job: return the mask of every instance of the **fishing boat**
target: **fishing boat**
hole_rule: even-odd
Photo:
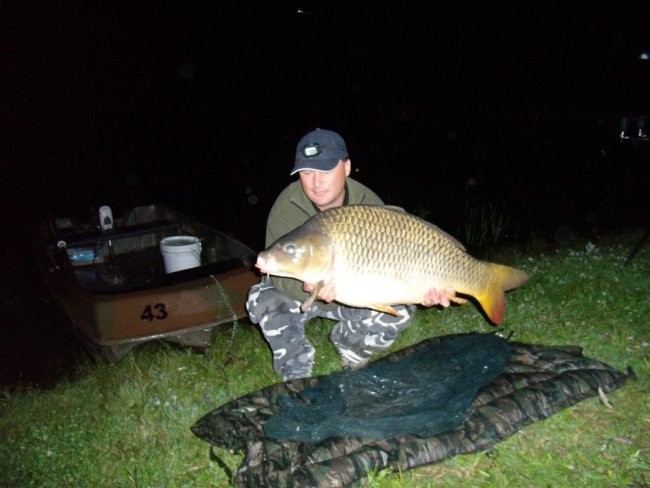
[[[87,222],[71,217],[49,219],[39,224],[41,267],[49,293],[84,341],[112,361],[117,362],[139,344],[155,340],[164,340],[204,351],[211,345],[215,326],[246,317],[245,301],[249,288],[259,280],[252,268],[257,255],[250,247],[228,234],[220,231],[166,205],[154,204],[127,209],[120,217],[114,218],[111,207],[103,206]]]

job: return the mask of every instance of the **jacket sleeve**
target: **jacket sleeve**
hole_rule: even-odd
[[[266,248],[270,247],[276,240],[300,226],[309,219],[310,215],[303,209],[292,202],[290,191],[285,191],[278,198],[271,209],[267,220],[266,233]],[[301,281],[291,278],[273,276],[271,279],[274,286],[290,298],[301,301],[305,300],[310,296],[302,288],[303,284]]]

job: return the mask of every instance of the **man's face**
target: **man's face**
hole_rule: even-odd
[[[321,210],[324,210],[343,205],[346,178],[350,173],[351,164],[349,159],[340,160],[335,168],[328,172],[321,172],[310,170],[300,170],[299,175],[303,190],[309,199]]]

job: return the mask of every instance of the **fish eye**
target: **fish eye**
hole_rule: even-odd
[[[290,244],[285,245],[284,250],[286,253],[292,256],[296,253],[296,247],[295,245],[290,243]]]

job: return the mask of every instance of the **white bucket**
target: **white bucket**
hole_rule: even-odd
[[[182,270],[197,267],[201,265],[201,243],[199,238],[191,236],[172,236],[163,239],[159,242],[164,261],[166,273],[171,273]]]

